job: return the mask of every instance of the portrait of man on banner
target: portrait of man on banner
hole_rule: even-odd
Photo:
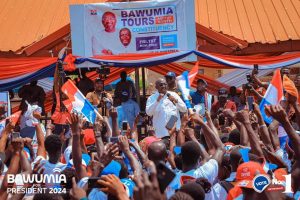
[[[112,55],[117,53],[113,52],[114,46],[117,44],[114,42],[118,37],[119,39],[119,33],[116,28],[117,21],[117,17],[116,16],[113,12],[107,11],[102,15],[101,22],[100,22],[103,28],[104,29],[98,30],[97,30],[95,34],[92,37],[92,47],[93,55]],[[109,42],[110,46],[105,46],[105,44],[108,44]]]

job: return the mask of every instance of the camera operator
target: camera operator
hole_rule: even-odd
[[[269,83],[260,81],[257,75],[258,75],[258,71],[257,67],[253,69],[251,74],[246,74],[248,83],[245,86],[246,92],[246,96],[254,96],[255,101],[259,103],[262,100],[265,93],[268,87]]]
[[[258,77],[258,69],[256,66],[252,71],[250,78],[250,79],[249,81],[247,76],[247,79],[249,83],[250,83],[254,82],[252,83],[258,84],[256,85],[260,88],[265,88],[263,89],[267,90],[269,83],[260,81],[260,79]]]
[[[98,112],[103,116],[108,116],[108,111],[112,105],[113,99],[112,101],[112,97],[108,92],[104,91],[104,82],[102,79],[98,78],[97,78],[94,83],[94,90],[93,92],[89,92],[86,96],[86,98],[90,101],[92,105],[96,106],[98,108]]]

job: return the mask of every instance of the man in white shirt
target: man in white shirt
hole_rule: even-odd
[[[167,84],[165,80],[163,79],[158,79],[156,82],[156,87],[157,91],[148,98],[146,106],[146,111],[147,115],[152,116],[153,116],[153,126],[155,129],[156,135],[158,138],[162,138],[168,136],[169,136],[168,130],[165,127],[171,116],[173,115],[177,116],[178,121],[177,119],[176,129],[179,129],[181,124],[179,111],[183,113],[187,112],[187,108],[185,104],[181,99],[177,93],[169,91],[167,91]]]

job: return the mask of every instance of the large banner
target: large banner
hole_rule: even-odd
[[[2,114],[2,112],[4,113],[5,117],[7,117],[11,115],[11,110],[10,101],[9,92],[0,92],[0,112],[1,112],[0,114]]]
[[[71,23],[72,51],[74,55],[86,57],[101,55],[115,55],[127,53],[167,52],[172,52],[182,50],[194,50],[196,47],[196,38],[194,10],[194,0],[156,0],[153,1],[114,3],[85,4],[81,5],[71,5],[70,8]]]
[[[9,92],[0,92],[0,111],[1,119],[4,118],[6,118],[11,115],[11,110],[10,101]],[[4,119],[2,120],[0,120],[0,137],[2,133],[2,132],[5,127],[6,123],[6,120]]]

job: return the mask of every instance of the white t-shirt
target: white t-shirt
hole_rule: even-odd
[[[72,152],[72,146],[71,145],[67,147],[64,152],[64,158],[67,164],[68,162],[69,164],[70,158],[70,156]]]
[[[173,194],[174,194],[176,190],[180,188],[181,186],[180,180],[181,176],[190,176],[194,178],[206,178],[212,184],[213,184],[218,175],[218,163],[216,160],[212,159],[211,159],[203,165],[196,169],[183,173],[184,172],[179,172],[177,173],[175,178],[174,179],[169,185],[166,190],[168,200]]]
[[[211,195],[208,199],[206,195],[205,199],[221,200],[226,200],[227,198],[227,194],[228,196],[227,192],[223,186],[222,186],[218,183],[217,183],[211,188],[211,192],[210,193],[214,194],[212,195]]]
[[[34,164],[40,159],[43,159],[40,162],[40,164],[44,164],[43,167],[45,170],[44,169],[44,174],[59,174],[65,169],[67,165],[60,162],[58,162],[55,164],[51,163],[43,157],[41,156],[37,156],[32,164],[32,169],[34,168]],[[49,184],[46,184],[46,187],[50,188],[51,187],[60,186],[60,184],[54,184],[50,182]]]

